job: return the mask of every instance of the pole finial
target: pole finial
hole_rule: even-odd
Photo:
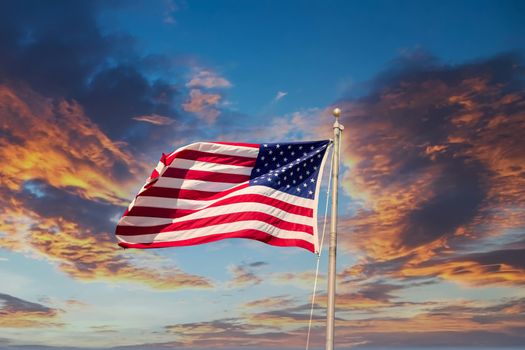
[[[334,108],[332,112],[332,113],[335,118],[339,118],[341,114],[341,109],[337,107],[338,108]]]

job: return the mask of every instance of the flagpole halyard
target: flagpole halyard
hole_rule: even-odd
[[[327,292],[328,296],[327,307],[326,334],[326,350],[333,350],[334,346],[334,333],[335,311],[336,270],[337,224],[338,189],[339,168],[340,156],[340,141],[342,130],[345,128],[339,122],[339,118],[341,114],[340,108],[335,108],[332,113],[335,118],[333,126],[334,134],[334,141],[332,159],[332,198],[329,244],[328,281]]]

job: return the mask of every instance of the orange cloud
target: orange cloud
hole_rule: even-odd
[[[41,304],[31,302],[6,294],[0,293],[0,328],[26,328],[49,327],[61,327],[65,324],[56,321],[62,312],[61,310],[47,307]]]
[[[195,113],[199,118],[204,120],[209,123],[214,123],[220,113],[219,109],[214,108],[219,102],[221,100],[221,96],[217,94],[203,93],[198,89],[192,89],[190,92],[190,100],[182,105],[184,110],[188,112]]]
[[[122,149],[124,145],[114,143],[85,115],[80,105],[73,101],[48,99],[26,88],[0,85],[0,112],[2,119],[0,130],[3,136],[0,140],[0,156],[3,160],[3,165],[0,169],[0,247],[32,256],[43,257],[56,263],[60,269],[74,278],[82,280],[111,280],[132,281],[145,284],[157,289],[198,288],[212,287],[208,279],[186,273],[172,266],[167,266],[151,252],[125,252],[118,249],[114,240],[106,230],[111,224],[108,217],[98,217],[92,206],[102,202],[106,211],[110,204],[117,205],[127,204],[133,188],[137,187],[137,177],[145,177],[145,168],[141,162]],[[39,199],[39,193],[29,198],[25,185],[39,183],[46,189]],[[72,198],[82,209],[72,213],[66,198]],[[97,223],[90,219],[90,215],[96,215]]]
[[[0,84],[0,112],[2,119],[0,130],[6,137],[0,138],[0,158],[4,161],[0,170],[0,185],[14,191],[19,191],[26,180],[41,179],[53,186],[76,194],[83,198],[94,200],[101,200],[122,205],[126,203],[132,188],[136,186],[134,177],[147,171],[138,160],[122,149],[122,145],[113,142],[85,115],[81,106],[74,101],[48,99],[24,87],[12,87]],[[124,177],[114,175],[113,169],[118,166],[125,166],[130,174]]]
[[[90,229],[60,217],[44,218],[26,208],[18,207],[10,207],[6,209],[7,215],[0,225],[0,230],[6,234],[0,237],[0,247],[44,257],[56,263],[60,269],[75,279],[87,281],[97,280],[118,281],[128,281],[136,283],[142,283],[156,289],[163,290],[185,288],[210,288],[213,284],[207,279],[199,276],[188,274],[173,266],[158,265],[158,261],[152,253],[140,251],[129,252],[118,249],[112,237],[106,233],[94,232]]]
[[[433,275],[471,285],[496,284],[522,284],[523,257],[518,264],[506,264],[503,258],[490,264],[468,260],[469,247],[482,239],[494,239],[492,249],[498,249],[496,237],[500,237],[500,242],[511,243],[512,231],[523,230],[525,223],[525,151],[523,144],[525,137],[525,96],[513,56],[483,62],[453,67],[416,68],[393,72],[377,83],[368,96],[352,101],[342,101],[344,131],[342,150],[345,165],[350,167],[344,174],[343,185],[347,193],[361,206],[353,216],[341,221],[341,245],[363,258],[351,273],[383,273],[401,278]],[[512,73],[499,76],[502,70]],[[465,273],[454,273],[456,268]],[[440,260],[444,254],[449,258]]]

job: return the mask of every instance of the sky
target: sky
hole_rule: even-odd
[[[0,310],[0,349],[118,348],[123,349],[296,349],[305,347],[317,256],[303,249],[274,247],[255,241],[232,239],[198,246],[150,250],[120,249],[114,236],[115,224],[163,154],[195,141],[274,142],[330,139],[333,107],[342,108],[343,135],[339,214],[335,345],[337,349],[446,347],[509,348],[525,345],[525,3],[516,1],[29,1],[0,1]],[[327,261],[326,246],[320,257],[319,285],[313,309],[311,349],[324,347]],[[326,186],[322,190],[319,212],[324,212]]]

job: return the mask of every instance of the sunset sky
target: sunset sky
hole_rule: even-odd
[[[116,223],[163,153],[195,141],[273,142],[328,139],[332,131],[331,110],[338,105],[342,110],[343,135],[337,285],[336,348],[517,347],[525,343],[525,2],[517,1],[27,1],[2,0],[0,8],[0,349],[110,348],[139,349],[185,348],[190,349],[244,348],[259,349],[304,348],[317,257],[304,249],[275,247],[251,240],[228,240],[192,247],[149,250],[123,250],[117,246],[114,234]],[[321,256],[320,283],[314,310],[311,348],[324,347],[327,250]],[[321,204],[325,203],[326,187],[322,189]]]

